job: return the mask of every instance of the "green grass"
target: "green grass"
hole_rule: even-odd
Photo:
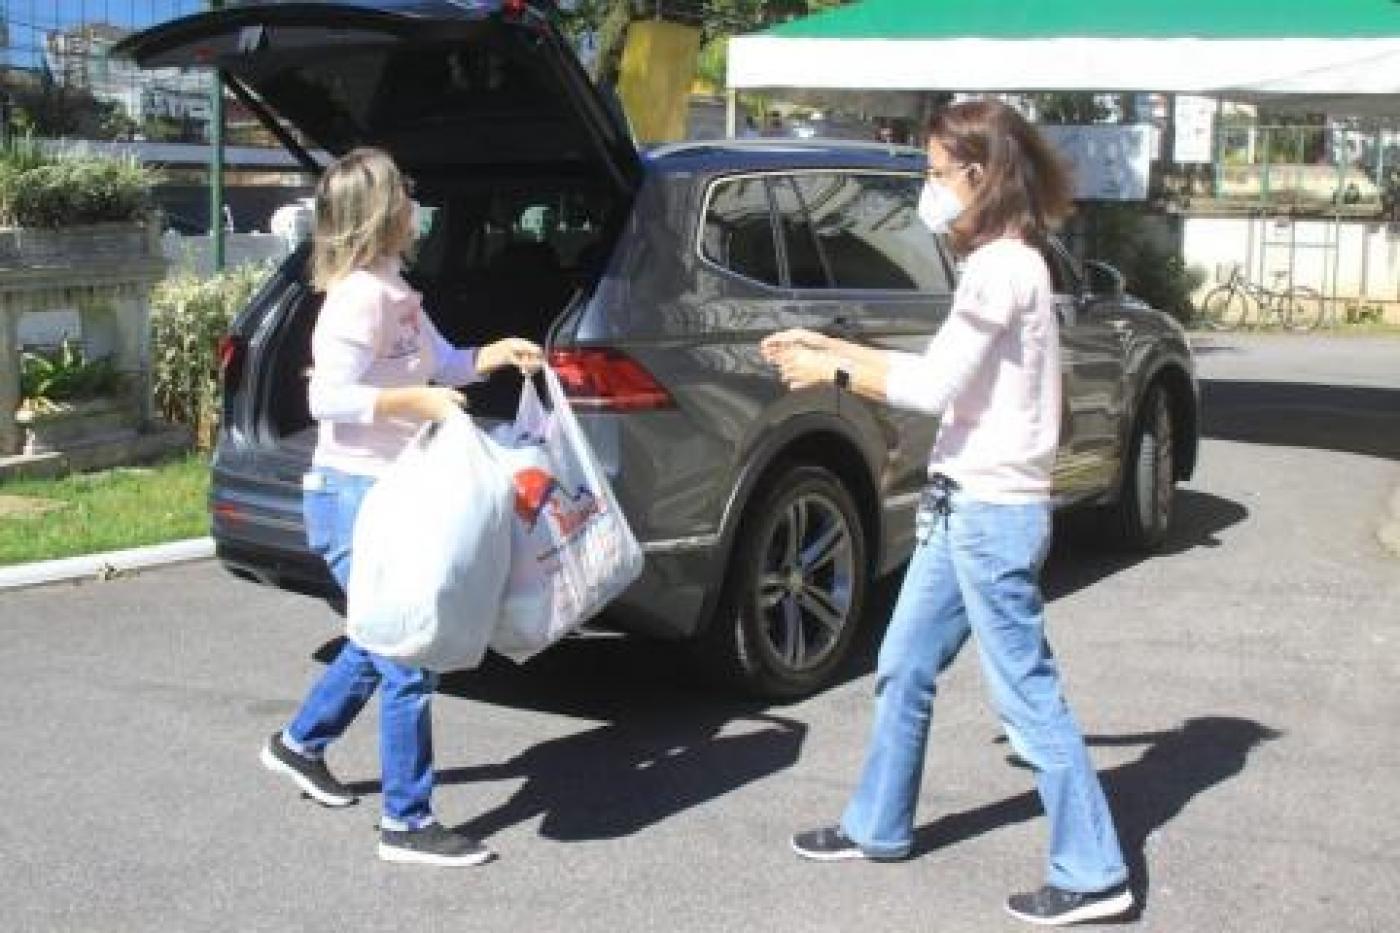
[[[191,456],[146,467],[130,467],[44,480],[19,480],[0,484],[0,498],[19,497],[45,500],[55,506],[40,514],[16,515],[13,509],[0,509],[0,566],[147,545],[206,535],[209,523],[207,502],[209,469],[205,456]]]

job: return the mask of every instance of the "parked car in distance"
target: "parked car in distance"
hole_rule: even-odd
[[[544,342],[647,556],[645,574],[600,620],[623,630],[688,641],[711,670],[748,691],[769,697],[801,696],[831,682],[849,649],[872,581],[903,566],[912,550],[913,516],[937,422],[826,387],[788,393],[757,351],[762,337],[781,328],[807,326],[886,348],[921,351],[949,310],[957,272],[952,256],[915,216],[925,162],[921,151],[887,145],[783,139],[696,142],[638,152],[617,113],[594,88],[547,15],[528,4],[434,0],[236,6],[170,22],[130,38],[119,49],[147,67],[217,64],[230,88],[314,171],[316,163],[282,121],[334,156],[362,143],[385,147],[411,177],[432,219],[406,271],[442,334],[462,345],[516,333]],[[1166,535],[1176,482],[1190,476],[1197,452],[1197,393],[1190,350],[1178,324],[1124,293],[1122,277],[1104,265],[1080,266],[1057,246],[1049,253],[1063,325],[1065,406],[1055,482],[1058,505],[1103,510],[1124,546],[1152,548]],[[302,538],[299,486],[315,441],[306,390],[311,334],[322,299],[306,282],[304,248],[284,262],[236,320],[222,347],[223,411],[212,476],[212,530],[220,559],[237,575],[301,591],[329,594],[329,578]],[[512,416],[519,378],[503,374],[469,390],[473,413],[484,422]]]

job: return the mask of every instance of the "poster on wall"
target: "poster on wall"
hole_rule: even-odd
[[[1056,147],[1071,166],[1075,179],[1076,200],[1138,201],[1147,199],[1154,126],[1143,124],[1119,125],[1045,125],[1038,127]]]
[[[1213,132],[1214,120],[1218,105],[1214,99],[1190,95],[1177,95],[1174,114],[1175,130],[1175,143],[1172,158],[1176,164],[1201,163],[1213,162]]]

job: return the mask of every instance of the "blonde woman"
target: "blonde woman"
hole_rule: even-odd
[[[795,835],[791,844],[799,855],[816,860],[897,860],[909,854],[938,677],[973,635],[990,697],[1014,750],[1033,767],[1049,824],[1050,848],[1044,883],[1035,891],[1010,896],[1005,907],[1015,917],[1039,925],[1061,925],[1122,915],[1135,904],[1114,823],[1083,738],[1063,696],[1060,668],[1046,640],[1038,574],[1050,544],[1052,468],[1057,448],[1061,401],[1058,326],[1044,253],[1049,228],[1071,209],[1069,179],[1047,141],[1014,110],[996,101],[970,101],[944,108],[929,125],[927,180],[917,213],[934,232],[946,233],[965,263],[949,315],[923,355],[882,351],[798,329],[769,336],[762,348],[791,388],[837,383],[860,395],[901,408],[942,416],[928,464],[929,483],[920,508],[918,541],[879,654],[874,725],[861,777],[838,823]]]
[[[364,495],[424,422],[442,420],[465,401],[457,388],[508,365],[533,374],[543,363],[541,348],[527,340],[512,337],[474,349],[448,345],[423,310],[421,298],[400,275],[400,257],[413,241],[415,207],[400,173],[387,153],[364,147],[348,153],[329,166],[317,184],[311,264],[313,286],[326,294],[312,337],[313,365],[308,401],[320,428],[311,468],[304,478],[304,518],[309,547],[324,559],[337,583],[345,590],[350,568],[353,523]],[[265,768],[288,777],[309,797],[330,808],[352,805],[357,797],[333,776],[323,760],[328,745],[341,736],[376,690],[380,691],[380,753],[383,802],[378,857],[387,861],[446,866],[472,866],[492,859],[490,849],[439,824],[430,805],[434,780],[430,706],[436,675],[399,664],[347,641],[286,727],[271,736],[260,755]]]

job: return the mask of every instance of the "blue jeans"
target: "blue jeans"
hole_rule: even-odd
[[[872,857],[900,857],[909,851],[938,674],[951,663],[971,633],[975,634],[986,685],[1013,749],[1035,769],[1039,793],[1050,824],[1048,883],[1070,891],[1097,892],[1123,882],[1127,874],[1109,809],[1079,729],[1063,697],[1057,665],[1044,636],[1044,615],[1037,577],[1051,541],[1049,504],[1009,505],[980,502],[954,490],[949,514],[932,516],[930,532],[914,552],[878,658],[875,726],[859,784],[842,817],[843,832]]]
[[[283,736],[291,748],[306,755],[320,757],[328,745],[343,734],[376,690],[380,689],[380,751],[383,804],[382,827],[393,830],[415,829],[432,822],[433,758],[430,700],[436,685],[436,675],[422,669],[404,666],[348,641],[311,690]],[[351,562],[352,533],[359,506],[375,478],[318,467],[310,473],[304,494],[303,509],[309,547],[324,559],[341,589],[346,590]]]

